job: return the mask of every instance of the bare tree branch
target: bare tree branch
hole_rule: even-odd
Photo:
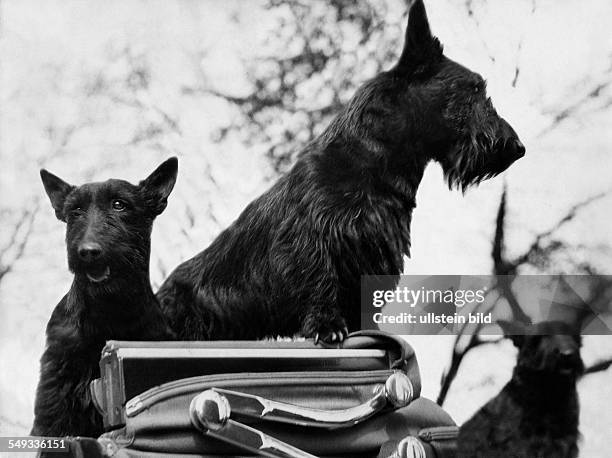
[[[438,405],[443,406],[451,386],[457,375],[460,367],[466,355],[472,350],[483,345],[499,343],[504,338],[489,340],[483,340],[478,334],[479,330],[470,335],[467,346],[463,350],[458,350],[460,338],[465,334],[459,334],[456,336],[450,365],[447,371],[442,375],[441,386],[436,402]]]
[[[496,283],[493,287],[507,300],[515,319],[525,323],[530,322],[529,318],[523,310],[517,300],[511,288],[511,278],[516,272],[518,264],[508,261],[505,256],[505,219],[507,210],[506,206],[507,202],[507,188],[505,184],[498,208],[492,248],[493,268],[493,272],[496,277]]]
[[[516,53],[514,75],[511,84],[512,88],[516,88],[520,74],[520,69],[519,60],[523,46],[523,43],[525,38],[525,34],[524,30],[520,37],[517,45],[517,49]],[[533,16],[536,10],[536,1],[532,0],[532,4],[530,14]]]
[[[552,237],[559,229],[574,219],[583,208],[600,199],[610,194],[610,191],[600,193],[574,205],[549,229],[536,235],[534,240],[525,253],[513,260],[507,260],[505,253],[505,223],[507,212],[507,187],[504,185],[497,213],[491,253],[493,264],[493,272],[496,276],[496,282],[489,291],[498,291],[499,297],[489,309],[495,308],[500,298],[505,298],[511,310],[513,319],[526,323],[530,323],[531,319],[523,310],[512,289],[512,280],[519,267],[525,264],[532,264],[536,255],[543,254],[548,257],[557,249],[563,247],[553,241],[546,243],[547,239]],[[485,341],[479,336],[482,326],[477,326],[471,335],[466,336],[467,328],[465,324],[460,330],[455,340],[449,368],[444,374],[441,381],[441,386],[437,401],[439,405],[443,404],[454,381],[465,357],[471,350],[491,341]],[[593,302],[600,296],[604,298],[609,285],[597,284],[592,292]],[[608,361],[604,361],[587,369],[584,374],[598,371],[605,370],[612,364]],[[460,344],[467,336],[468,344],[462,349]],[[587,318],[587,313],[575,317],[578,320]],[[584,270],[589,272],[589,266],[585,266]]]
[[[536,136],[536,138],[542,137],[554,130],[557,126],[567,119],[576,115],[584,106],[595,98],[599,97],[600,93],[606,89],[612,86],[612,78],[602,83],[598,83],[592,88],[582,97],[580,99],[560,110],[554,115],[550,124],[540,131]]]
[[[507,186],[505,182],[499,204],[496,218],[496,222],[492,247],[493,270],[496,275],[504,275],[510,273],[512,266],[505,260],[505,242],[504,244],[505,230],[506,202],[507,198]]]
[[[528,249],[521,255],[511,262],[515,267],[515,268],[531,261],[534,256],[547,251],[546,249],[551,247],[550,243],[545,246],[543,242],[550,237],[565,225],[575,219],[579,211],[596,201],[610,195],[612,191],[608,190],[609,191],[602,192],[590,197],[585,200],[574,205],[549,229],[540,233],[536,234],[534,240]],[[552,248],[555,248],[554,244],[554,242]]]
[[[611,367],[612,365],[612,358],[610,358],[598,362],[586,368],[585,369],[583,373],[583,377],[587,375],[595,373],[604,371]]]
[[[251,64],[247,64],[250,89],[245,96],[226,93],[213,87],[204,75],[194,87],[183,87],[183,93],[211,95],[221,98],[237,108],[239,115],[214,134],[215,140],[220,141],[230,134],[238,135],[246,145],[265,145],[266,155],[276,173],[287,169],[299,151],[316,137],[342,107],[361,79],[366,79],[390,64],[400,50],[390,44],[396,43],[395,30],[386,17],[388,5],[383,1],[360,0],[349,2],[338,0],[305,2],[298,0],[270,0],[265,7],[275,12],[279,22],[270,39],[262,48],[265,52]],[[360,44],[354,49],[347,49],[346,40]],[[367,72],[355,64],[368,61]]]
[[[0,283],[5,275],[9,273],[13,268],[16,262],[22,257],[33,230],[33,226],[34,220],[39,210],[39,200],[37,199],[32,207],[24,210],[19,218],[13,227],[8,243],[0,250]],[[26,232],[21,231],[24,227]]]
[[[0,415],[0,423],[3,424],[10,425],[11,427],[15,427],[26,430],[29,426],[24,423],[17,421],[15,421],[3,415]]]
[[[482,324],[478,324],[471,334],[467,334],[468,322],[463,324],[456,337],[453,346],[453,351],[449,368],[443,373],[441,381],[441,387],[436,401],[438,405],[442,406],[446,399],[449,391],[458,373],[460,367],[466,355],[473,349],[485,344],[496,343],[504,339],[486,340],[482,339],[479,334],[482,329]],[[500,296],[492,302],[485,312],[486,314],[493,309],[497,304]],[[461,340],[469,335],[468,345],[461,349]],[[484,302],[475,307],[473,311],[476,312],[485,304]],[[490,290],[485,294],[489,295],[495,290]]]

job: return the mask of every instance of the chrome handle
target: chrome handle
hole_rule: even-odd
[[[339,428],[351,426],[364,421],[383,409],[390,406],[397,408],[406,406],[412,401],[414,394],[413,386],[407,375],[401,372],[395,372],[382,384],[376,387],[373,397],[364,403],[354,407],[338,410],[329,410],[309,408],[271,400],[258,396],[229,390],[213,388],[203,392],[193,398],[189,410],[191,421],[194,427],[205,434],[262,456],[278,458],[311,458],[316,457],[230,418],[234,414],[251,418],[321,428]]]
[[[373,397],[364,403],[350,408],[338,410],[327,410],[310,408],[266,399],[260,396],[223,389],[214,388],[201,393],[193,399],[192,406],[198,404],[198,399],[207,400],[212,396],[210,392],[218,393],[224,399],[223,412],[232,412],[246,417],[320,428],[336,428],[352,426],[365,420],[388,406],[392,406],[396,408],[403,407],[411,402],[414,394],[414,390],[411,382],[407,375],[402,372],[394,372],[386,381],[384,385],[377,386]],[[209,418],[205,412],[201,414]]]
[[[259,396],[223,389],[211,389],[227,398],[233,412],[246,417],[305,426],[323,428],[339,428],[352,426],[369,418],[388,406],[392,406],[396,408],[403,407],[411,402],[414,394],[414,390],[411,382],[407,375],[401,372],[395,372],[389,377],[384,385],[377,386],[373,397],[361,405],[339,410],[328,410],[309,408],[271,400]]]
[[[213,390],[207,390],[194,398],[191,403],[189,411],[192,424],[200,431],[205,434],[236,446],[237,448],[250,451],[260,456],[275,458],[318,458],[312,455],[274,438],[253,428],[230,419],[231,409],[229,402],[223,395]]]

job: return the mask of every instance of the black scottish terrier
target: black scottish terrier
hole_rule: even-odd
[[[76,435],[96,437],[103,432],[101,418],[93,407],[88,384],[100,375],[98,365],[102,348],[107,340],[171,340],[174,336],[167,325],[149,282],[150,237],[153,221],[165,208],[177,175],[177,159],[171,158],[158,167],[150,176],[136,185],[114,179],[75,187],[46,171],[41,169],[41,177],[58,219],[67,223],[66,239],[69,269],[75,274],[71,288],[55,308],[48,323],[46,347],[41,359],[41,373],[36,395],[34,425],[30,434],[40,436],[55,436]]]
[[[499,394],[482,407],[471,419],[461,426],[458,441],[459,458],[480,457],[485,458],[574,458],[578,456],[578,441],[579,403],[576,388],[576,380],[584,369],[580,354],[581,338],[577,331],[567,324],[559,321],[544,322],[529,326],[504,321],[499,323],[506,335],[510,336],[519,350],[518,359],[512,378]]]
[[[409,254],[411,214],[415,205],[415,195],[427,164],[434,159],[441,164],[449,185],[464,189],[503,171],[524,154],[525,150],[511,126],[497,114],[485,90],[485,82],[482,77],[446,57],[438,40],[431,34],[423,2],[417,0],[410,9],[404,48],[398,63],[391,69],[366,82],[324,132],[301,152],[292,170],[246,208],[234,223],[205,250],[178,267],[161,286],[158,296],[173,328],[182,339],[249,339],[296,333],[329,341],[341,341],[349,330],[360,328],[360,276],[370,274],[398,275],[403,269],[403,255]]]

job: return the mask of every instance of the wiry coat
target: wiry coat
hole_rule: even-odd
[[[459,458],[574,458],[578,456],[579,422],[579,404],[575,380],[584,368],[579,354],[580,339],[569,326],[558,322],[546,322],[530,327],[524,327],[522,331],[515,328],[520,325],[514,324],[514,332],[531,333],[526,335],[518,334],[512,336],[519,349],[519,358],[511,379],[499,394],[482,407],[474,416],[461,426],[458,442]],[[507,328],[511,325],[503,324]]]
[[[75,275],[70,289],[55,308],[46,328],[46,348],[41,358],[40,379],[36,393],[34,422],[31,434],[39,436],[82,436],[97,437],[103,432],[102,420],[94,407],[89,389],[90,382],[99,376],[99,362],[102,349],[107,340],[171,340],[174,336],[167,324],[149,281],[150,234],[154,218],[163,211],[176,178],[177,166],[176,159],[169,159],[137,186],[121,180],[111,180],[101,183],[89,183],[78,187],[72,186],[46,171],[40,171],[44,186],[59,219],[67,223],[66,239],[69,268]]]
[[[31,435],[59,437],[69,435],[96,437],[103,433],[102,418],[93,405],[89,388],[90,381],[100,377],[99,364],[102,348],[107,340],[164,340],[172,338],[150,286],[148,290],[137,288],[131,290],[134,294],[127,298],[123,295],[101,299],[93,297],[77,287],[73,287],[55,308],[46,328],[47,339],[46,348],[40,360],[40,381],[37,388],[35,407],[35,419]]]
[[[431,35],[422,0],[411,6],[404,50],[396,66],[363,85],[325,131],[302,151],[294,167],[268,191],[249,205],[232,225],[205,250],[178,267],[159,289],[158,296],[175,332],[183,339],[251,339],[267,336],[301,334],[333,341],[343,339],[347,327],[352,330],[360,328],[359,297],[361,275],[373,274],[396,276],[402,271],[404,256],[409,254],[411,214],[415,206],[415,195],[427,163],[434,159],[441,163],[450,184],[463,188],[501,172],[524,153],[524,149],[511,127],[498,116],[486,95],[482,78],[444,56],[439,41]]]
[[[348,328],[358,329],[359,280],[361,275],[385,272],[389,275],[399,275],[403,265],[402,255],[407,254],[410,246],[409,231],[411,212],[415,205],[414,193],[425,164],[416,164],[413,184],[374,164],[364,173],[359,173],[351,157],[358,153],[368,157],[368,151],[355,139],[342,138],[329,141],[324,137],[307,149],[289,174],[282,178],[267,192],[248,206],[233,225],[222,233],[204,252],[179,266],[158,293],[173,328],[182,338],[233,339],[251,339],[269,335],[303,332],[312,335],[319,322],[335,322],[338,330],[343,328],[342,316],[348,317]],[[354,143],[347,152],[347,139]],[[192,285],[198,285],[195,299]]]

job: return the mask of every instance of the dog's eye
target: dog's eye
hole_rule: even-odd
[[[118,199],[114,199],[111,204],[113,210],[118,211],[122,211],[126,209],[127,207],[127,203],[122,200]]]

